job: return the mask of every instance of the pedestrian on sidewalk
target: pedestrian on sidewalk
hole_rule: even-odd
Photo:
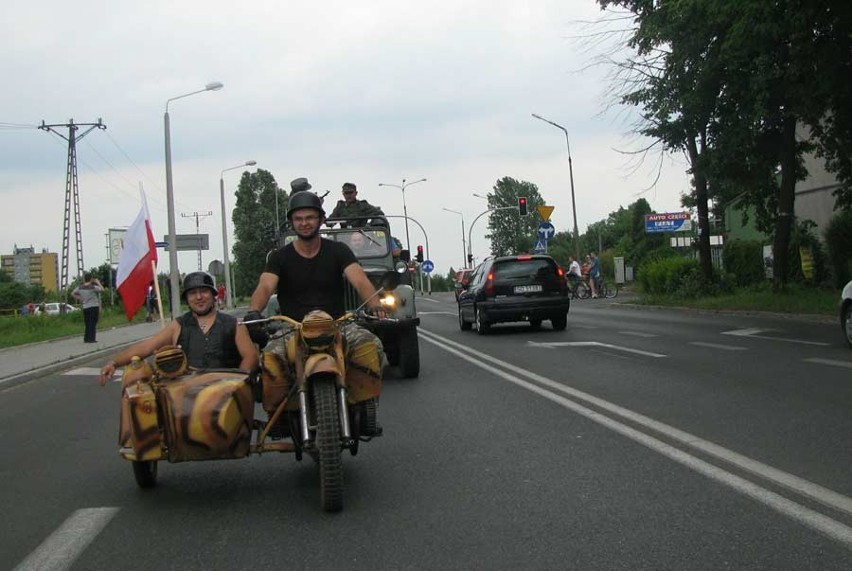
[[[80,302],[82,307],[85,326],[84,335],[84,343],[96,343],[96,330],[101,305],[100,296],[104,289],[100,281],[89,273],[84,273],[84,283],[75,288],[71,294],[72,297]]]

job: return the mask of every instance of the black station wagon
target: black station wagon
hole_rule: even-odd
[[[552,257],[545,255],[519,255],[488,258],[475,269],[464,289],[460,293],[458,299],[459,326],[462,331],[470,330],[473,326],[481,334],[487,333],[493,324],[501,322],[528,321],[533,328],[539,328],[543,320],[549,320],[555,330],[564,330],[567,325],[567,317],[570,307],[570,294],[561,268]]]

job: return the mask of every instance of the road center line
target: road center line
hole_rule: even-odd
[[[699,459],[595,411],[551,392],[555,390],[591,404],[702,452],[740,468],[824,505],[852,515],[852,499],[819,485],[782,471],[675,428],[586,393],[525,370],[420,328],[425,340],[459,357],[508,381],[537,393],[642,444],[719,482],[729,486],[810,527],[818,530],[852,548],[852,529],[834,520]],[[525,377],[548,388],[532,384],[484,362],[488,361],[504,369]]]
[[[120,508],[114,507],[90,508],[77,510],[67,519],[58,528],[15,568],[15,571],[29,571],[62,570],[69,569],[86,548],[118,512]]]
[[[668,355],[644,351],[615,345],[611,344],[593,341],[565,342],[557,342],[543,343],[528,341],[528,345],[536,347],[542,347],[549,348],[566,346],[577,347],[602,347],[611,349],[655,358],[663,358]]]
[[[785,342],[817,346],[829,346],[829,343],[805,340],[784,338],[764,335],[760,335],[757,333],[764,331],[760,329],[743,329],[739,330],[736,330],[721,332],[722,335],[728,335],[741,337],[745,337]]]
[[[659,336],[656,334],[649,333],[637,331],[618,331],[618,333],[625,335],[640,337],[645,338],[654,338]]]

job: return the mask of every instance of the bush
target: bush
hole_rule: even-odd
[[[852,210],[837,213],[830,221],[825,232],[825,237],[828,253],[827,258],[830,265],[836,287],[841,288],[852,278]]]
[[[762,245],[759,241],[743,240],[732,240],[725,243],[723,255],[724,268],[727,273],[732,275],[737,285],[746,286],[765,281],[762,250]]]
[[[660,294],[672,295],[676,293],[687,275],[692,269],[700,272],[697,260],[678,257],[672,257],[646,262],[638,272],[637,279],[646,294]]]

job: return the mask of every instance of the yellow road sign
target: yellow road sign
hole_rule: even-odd
[[[551,206],[537,206],[537,210],[541,217],[544,221],[548,221],[555,207]]]

